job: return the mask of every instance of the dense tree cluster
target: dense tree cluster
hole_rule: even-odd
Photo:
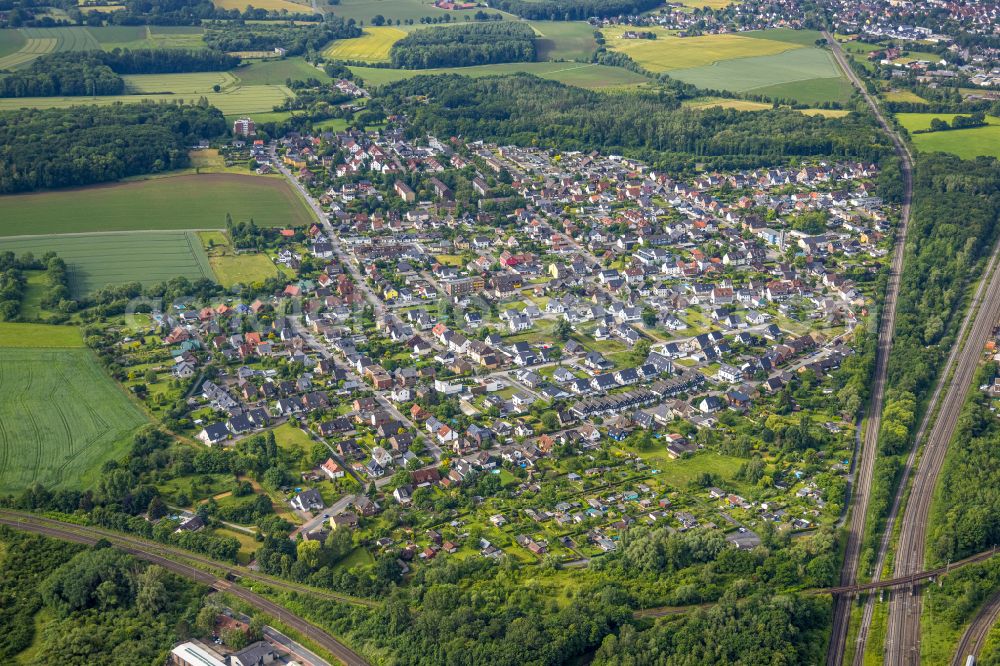
[[[990,397],[976,390],[979,386],[991,383],[997,372],[996,364],[990,363],[980,368],[972,389],[972,393],[959,418],[938,485],[938,494],[933,505],[930,534],[928,538],[931,553],[938,562],[953,561],[1000,543],[1000,469],[996,457],[996,446],[1000,430],[1000,424],[990,408]]]
[[[390,54],[393,68],[422,69],[428,68],[468,66],[510,62],[530,62],[536,59],[535,34],[529,25],[522,23],[503,22],[499,23],[479,23],[449,27],[414,30],[393,45]]]
[[[684,617],[663,621],[642,632],[626,625],[619,634],[606,637],[592,662],[596,665],[607,666],[685,666],[689,664],[801,664],[822,662],[823,642],[821,635],[827,624],[827,602],[807,597],[757,595],[744,599],[727,597],[710,609],[696,611]]]
[[[125,92],[125,82],[119,75],[213,71],[229,70],[239,64],[239,58],[216,51],[204,49],[190,51],[178,49],[126,50],[107,52],[99,50],[83,52],[62,52],[44,55],[34,60],[28,68],[14,72],[0,79],[0,97],[71,96],[117,95]]]
[[[28,68],[0,78],[0,97],[90,96],[123,94],[125,88],[124,80],[96,56],[94,52],[84,53],[62,52],[39,57]]]
[[[602,17],[638,14],[663,4],[657,0],[496,0],[489,5],[493,8],[519,15],[524,18],[536,20],[585,20],[591,17]]]
[[[206,588],[179,579],[157,566],[143,563],[100,542],[88,550],[76,545],[0,528],[0,544],[5,555],[0,561],[0,625],[5,629],[0,635],[0,658],[12,663],[25,648],[33,647],[32,663],[46,664],[55,663],[161,663],[165,654],[177,640],[188,637]],[[46,610],[45,630],[36,634],[36,613]]]
[[[204,41],[209,47],[225,52],[252,51],[272,51],[276,48],[283,48],[291,56],[319,51],[332,40],[359,37],[362,31],[351,20],[345,21],[340,18],[328,15],[322,23],[307,25],[225,23],[207,26]]]
[[[973,162],[939,153],[919,156],[914,175],[913,209],[908,231],[906,255],[901,282],[894,345],[889,370],[889,384],[899,392],[910,392],[922,403],[950,347],[960,319],[960,308],[965,299],[968,286],[977,276],[1000,231],[1000,169],[996,160],[983,158]]]
[[[140,104],[78,107],[55,109],[31,109],[0,113],[0,193],[23,192],[37,189],[77,186],[120,179],[129,176],[185,167],[189,164],[187,148],[201,139],[212,138],[225,134],[227,126],[221,111],[207,106],[145,102]]]
[[[869,120],[856,114],[837,119],[825,119],[783,110],[745,112],[716,108],[700,111],[680,108],[680,94],[673,89],[615,95],[596,93],[519,73],[511,76],[472,79],[458,76],[416,77],[378,89],[383,108],[405,109],[412,121],[408,131],[414,134],[430,133],[440,136],[474,136],[501,143],[538,144],[564,149],[599,150],[643,158],[658,167],[679,170],[693,167],[696,162],[721,168],[786,162],[790,156],[826,156],[877,159],[888,152],[885,136]],[[419,94],[429,97],[427,104],[413,101]]]

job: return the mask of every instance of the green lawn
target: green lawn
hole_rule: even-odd
[[[101,466],[106,460],[120,456],[128,450],[130,434],[147,420],[112,380],[105,374],[90,350],[78,349],[1,348],[0,354],[0,407],[0,493],[16,493],[34,483],[43,483],[53,487],[90,487],[96,482]]]
[[[565,84],[591,89],[611,88],[637,85],[649,81],[646,77],[620,68],[593,64],[565,62],[538,62],[534,63],[510,63],[467,67],[420,70],[408,70],[362,67],[350,67],[352,71],[363,79],[367,85],[376,86],[425,74],[451,73],[477,77],[525,72],[547,79],[559,81]]]
[[[54,250],[67,264],[72,292],[78,297],[106,286],[138,281],[147,286],[181,276],[191,279],[212,278],[212,272],[207,258],[193,232],[177,231],[164,231],[30,236],[8,239],[0,238],[0,251],[10,250],[18,254],[30,251],[37,256]]]
[[[309,78],[315,78],[323,82],[331,80],[323,70],[314,67],[301,58],[288,58],[280,60],[259,61],[230,71],[245,85],[284,85],[287,79],[298,80],[305,80]]]
[[[116,184],[0,197],[0,236],[111,231],[223,228],[228,212],[236,222],[253,217],[258,226],[303,226],[313,222],[309,210],[283,178],[232,174],[207,174],[159,178]]]
[[[308,454],[314,443],[310,436],[299,428],[289,424],[285,423],[273,429],[276,442],[280,448],[290,451],[301,451]]]
[[[201,243],[207,253],[209,265],[218,282],[227,288],[237,284],[248,285],[262,282],[268,278],[279,275],[279,269],[267,255],[250,253],[236,254],[225,236],[218,232],[198,232]]]
[[[42,348],[84,348],[83,338],[80,329],[75,327],[28,323],[0,322],[0,349],[21,348],[37,349]]]
[[[594,29],[590,24],[580,21],[567,22],[563,21],[531,21],[530,24],[537,34],[536,42],[537,60],[566,60],[588,62],[597,47],[594,35]]]
[[[355,549],[344,558],[334,565],[334,570],[346,570],[358,566],[368,565],[374,563],[374,560],[370,553],[363,547],[360,547]]]

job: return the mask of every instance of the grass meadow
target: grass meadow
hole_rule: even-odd
[[[311,212],[283,178],[230,174],[205,174],[185,176],[173,176],[106,185],[0,197],[0,236],[79,233],[109,231],[207,229],[224,227],[227,212],[237,221],[253,218],[258,225],[287,227],[302,226],[312,223]]]
[[[232,74],[245,86],[263,85],[284,85],[287,79],[298,80],[305,80],[309,78],[314,78],[324,82],[330,80],[323,70],[314,67],[301,58],[287,58],[280,60],[274,60],[260,61],[232,70]]]
[[[16,493],[35,483],[43,483],[50,487],[90,487],[96,482],[102,464],[107,460],[123,455],[129,446],[129,436],[147,420],[120,388],[104,372],[91,351],[84,349],[64,349],[2,346],[0,350],[0,394],[7,396],[0,404],[0,493]],[[13,335],[30,341],[33,336],[28,324],[25,329]]]
[[[147,286],[181,276],[191,279],[212,278],[213,274],[208,258],[193,231],[156,231],[152,232],[124,232],[48,235],[8,239],[0,238],[0,251],[10,250],[18,254],[30,252],[38,256],[50,251],[56,252],[67,264],[71,289],[76,297],[85,295],[105,286],[139,282]]]
[[[328,47],[323,52],[326,57],[340,60],[370,62],[376,63],[389,61],[391,47],[398,41],[407,35],[406,31],[393,27],[377,27],[371,26],[364,28],[362,36],[356,38],[336,40]]]
[[[946,152],[954,154],[964,159],[972,159],[978,156],[987,156],[1000,157],[1000,118],[993,116],[987,116],[988,125],[984,127],[944,131],[922,134],[911,134],[911,141],[920,152]],[[929,128],[932,118],[938,118],[950,123],[956,114],[922,113],[898,113],[895,118],[909,131]]]

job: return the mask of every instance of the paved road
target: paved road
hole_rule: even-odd
[[[824,31],[823,35],[842,69],[864,98],[881,126],[890,138],[901,163],[904,187],[900,224],[896,235],[884,305],[881,313],[871,397],[863,440],[855,461],[855,478],[850,519],[847,524],[846,547],[841,573],[841,585],[851,585],[856,580],[865,520],[869,501],[874,464],[877,453],[877,438],[881,422],[889,355],[891,350],[906,238],[912,193],[912,158],[906,145],[885,118],[879,106],[847,61],[838,43],[830,33]],[[835,596],[833,624],[827,657],[827,666],[839,666],[843,660],[850,617],[851,600],[848,595]]]
[[[914,443],[907,458],[883,532],[874,568],[873,580],[878,580],[885,563],[894,532],[894,525],[907,493],[910,477],[915,466],[916,458],[928,428],[939,413],[941,394],[947,388],[953,391],[953,384],[949,383],[959,358],[959,354],[975,316],[980,313],[983,299],[992,275],[1000,260],[1000,244],[997,245],[985,269],[977,289],[962,321],[954,344],[944,366],[941,371],[935,388],[914,439]],[[875,607],[876,598],[873,594],[867,599],[859,628],[855,645],[854,663],[861,664],[863,660]]]
[[[160,566],[174,573],[234,596],[240,599],[310,639],[348,666],[368,666],[365,659],[322,629],[280,605],[239,585],[201,569],[164,554],[174,550],[155,543],[114,534],[98,528],[67,524],[26,514],[0,510],[0,524],[54,538],[91,545],[102,539],[107,539],[117,548]],[[210,561],[214,569],[234,569],[229,565]],[[189,553],[180,553],[186,559],[208,559],[195,556],[188,558]]]

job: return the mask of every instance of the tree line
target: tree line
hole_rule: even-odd
[[[393,68],[419,69],[466,66],[508,62],[530,62],[536,59],[535,33],[528,24],[504,22],[500,23],[480,23],[442,28],[421,29],[413,31],[393,45],[390,52],[391,61]]]
[[[821,156],[876,160],[890,151],[885,137],[869,118],[856,114],[834,120],[814,117],[786,110],[745,112],[719,108],[695,110],[681,108],[680,101],[690,93],[686,88],[661,87],[655,90],[612,94],[597,93],[524,74],[470,79],[456,75],[422,76],[380,87],[375,99],[383,108],[404,110],[411,119],[407,131],[416,136],[428,132],[438,136],[473,136],[498,143],[537,144],[565,150],[594,150],[623,154],[651,162],[654,167],[685,171],[700,163],[707,168],[738,168],[788,162],[788,158]],[[427,103],[415,103],[414,98],[426,94]]]
[[[528,19],[539,20],[585,20],[592,17],[605,17],[638,14],[654,8],[663,3],[657,0],[576,0],[571,3],[560,0],[496,0],[490,4],[491,8],[502,10]]]
[[[116,180],[130,176],[185,167],[189,165],[188,147],[200,140],[224,135],[228,128],[219,109],[206,106],[166,103],[143,102],[138,104],[100,106],[79,106],[57,109],[29,109],[0,113],[0,193],[25,192],[39,189],[85,185]]]
[[[125,82],[120,75],[215,71],[224,71],[239,65],[240,58],[212,50],[181,50],[167,49],[145,50],[117,50],[110,52],[98,50],[83,52],[62,52],[44,55],[33,61],[30,67],[12,73],[0,79],[0,97],[88,96],[117,95],[125,92]]]
[[[214,24],[206,27],[204,41],[209,47],[225,52],[254,51],[272,51],[276,48],[282,48],[291,56],[320,51],[331,40],[359,37],[361,32],[352,19],[346,21],[338,17],[328,15],[322,23],[310,25],[245,24],[241,22]]]

